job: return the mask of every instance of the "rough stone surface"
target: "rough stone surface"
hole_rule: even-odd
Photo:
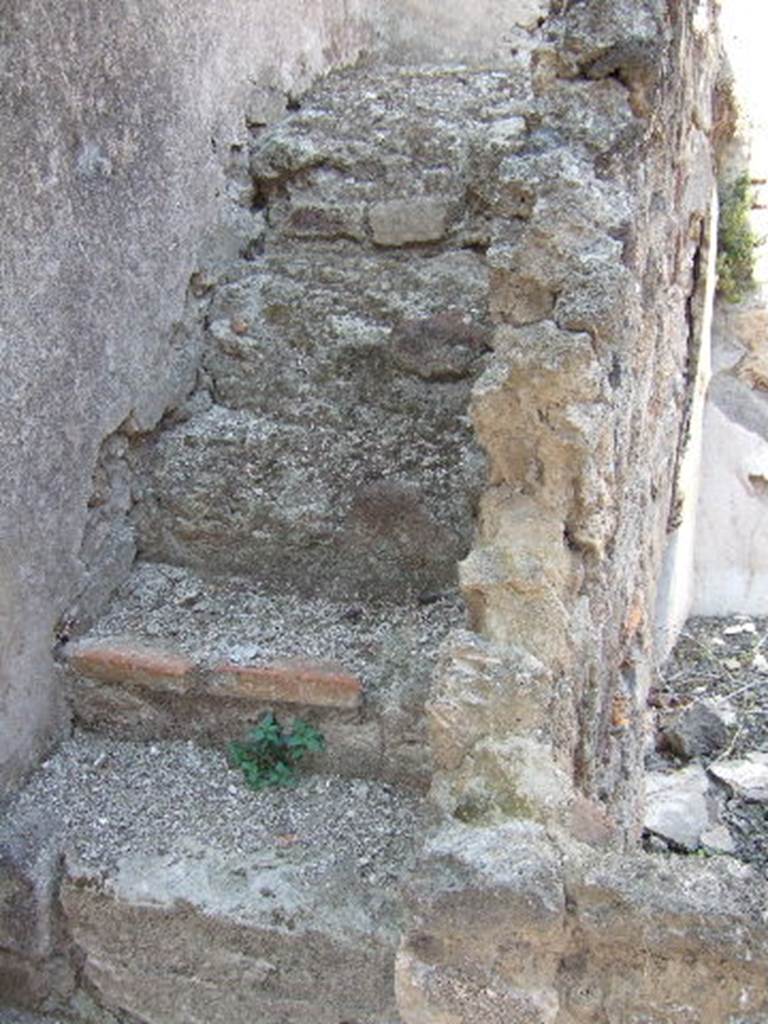
[[[397,983],[400,1011],[405,1024],[482,1024],[523,1020],[528,1024],[593,1024],[597,1020],[663,1023],[675,1020],[719,1024],[741,1019],[758,1022],[768,1009],[764,964],[768,955],[764,917],[765,887],[748,869],[723,859],[708,864],[641,855],[594,853],[561,837],[553,842],[541,826],[519,823],[488,830],[455,826],[439,834],[425,849],[425,862],[409,887],[411,924],[398,953]]]
[[[473,627],[489,640],[530,653],[552,674],[554,735],[546,748],[550,763],[563,768],[569,785],[597,804],[631,837],[640,825],[640,769],[645,698],[652,674],[655,588],[670,533],[678,528],[691,463],[687,456],[698,407],[711,292],[713,188],[707,136],[689,117],[694,94],[712,103],[717,57],[706,34],[690,31],[691,4],[672,15],[656,3],[640,4],[566,4],[554,12],[519,94],[529,96],[523,130],[509,110],[506,133],[498,126],[474,159],[487,173],[474,187],[474,204],[485,211],[491,314],[496,324],[487,366],[474,384],[470,409],[477,436],[489,459],[489,485],[480,499],[476,541],[459,569]],[[674,144],[687,172],[671,172],[667,148],[651,124],[683,124]],[[498,755],[477,766],[476,788],[493,788]],[[540,813],[558,818],[563,808],[546,797]],[[674,258],[663,260],[673,237]],[[686,87],[670,86],[678,74]]]
[[[721,710],[715,702],[696,701],[692,704],[665,720],[656,742],[659,748],[686,761],[696,758],[712,759],[727,747],[729,736],[729,725],[727,713]]]
[[[248,158],[254,193],[266,221],[259,251],[234,264],[208,294],[202,386],[186,419],[172,423],[134,453],[138,501],[131,515],[142,557],[222,572],[249,572],[269,587],[366,600],[438,591],[455,583],[455,564],[470,548],[473,514],[485,473],[485,459],[473,441],[467,411],[472,383],[485,368],[492,339],[487,268],[481,254],[489,232],[485,204],[468,199],[468,190],[481,191],[490,167],[502,157],[494,127],[523,112],[531,87],[522,75],[464,68],[362,69],[330,77],[302,100],[301,110],[255,138]],[[365,210],[371,234],[350,228],[352,211]]]
[[[646,807],[643,826],[649,831],[688,851],[693,851],[701,845],[702,834],[717,824],[708,795],[709,784],[706,772],[700,765],[692,765],[679,771],[668,773],[651,772],[646,775]]]
[[[61,670],[76,720],[91,729],[155,741],[145,747],[77,735],[18,799],[7,827],[23,833],[30,807],[41,809],[59,830],[64,873],[54,906],[58,941],[49,957],[7,945],[8,976],[31,1008],[70,1011],[85,990],[126,1018],[162,1022],[395,1022],[398,1008],[406,1024],[733,1023],[734,1012],[756,1021],[767,1014],[765,890],[740,866],[687,864],[671,874],[666,860],[591,849],[632,844],[640,828],[642,728],[652,666],[654,585],[686,512],[712,282],[711,130],[715,120],[717,37],[707,29],[714,4],[646,0],[472,5],[400,0],[372,18],[381,53],[402,47],[397,68],[365,61],[281,102],[259,71],[220,183],[229,202],[204,259],[172,262],[164,286],[189,277],[187,304],[144,368],[157,385],[123,409],[133,362],[116,358],[115,379],[75,488],[82,571],[70,556],[71,611],[57,626],[59,648],[88,629],[136,553],[140,559],[115,603],[87,636],[101,639],[101,672]],[[414,869],[414,849],[426,826],[422,811],[377,782],[314,777],[289,794],[268,794],[242,814],[240,785],[219,778],[222,756],[158,738],[196,735],[210,744],[251,714],[243,682],[275,684],[275,657],[336,658],[326,645],[360,652],[363,666],[338,659],[365,687],[360,706],[314,708],[335,754],[332,770],[425,782],[429,775],[428,723],[436,752],[431,794],[444,816]],[[95,193],[118,156],[77,131],[75,165]],[[327,45],[304,70],[349,58],[362,41],[355,7],[338,40],[327,9]],[[427,694],[437,641],[453,621],[456,561],[474,635],[451,635]],[[42,906],[47,892],[14,867],[12,897]],[[77,972],[37,985],[58,955]],[[415,46],[397,12],[435,33]],[[206,702],[197,685],[218,680],[230,688]],[[479,32],[463,63],[457,50],[472,24]],[[273,650],[292,630],[299,650]],[[114,651],[115,636],[131,637],[130,653]]]
[[[719,761],[709,766],[709,771],[715,778],[724,783],[740,797],[749,802],[768,803],[768,752],[753,752],[743,759],[730,761],[726,760]]]
[[[469,632],[450,634],[442,648],[426,709],[435,771],[432,784],[432,796],[436,803],[459,820],[476,824],[502,822],[512,817],[539,819],[556,818],[564,822],[575,798],[566,765],[557,762],[553,742],[561,725],[554,716],[557,702],[552,674],[531,655],[514,647],[486,641]]]

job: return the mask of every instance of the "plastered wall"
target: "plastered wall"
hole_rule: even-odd
[[[222,157],[246,130],[242,111],[252,109],[255,119],[280,115],[290,95],[328,66],[353,61],[370,36],[358,0],[116,0],[103,4],[78,0],[56,5],[39,0],[6,0],[0,7],[0,86],[4,99],[0,116],[0,219],[4,244],[0,281],[0,349],[3,354],[0,409],[0,792],[16,781],[57,733],[57,713],[50,654],[56,623],[83,574],[80,549],[97,452],[103,438],[127,419],[145,429],[189,386],[195,354],[173,328],[181,316],[188,281],[202,247],[211,246],[223,190]]]

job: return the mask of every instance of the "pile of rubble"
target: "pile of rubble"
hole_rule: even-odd
[[[689,621],[663,672],[658,687],[651,691],[649,701],[655,717],[655,744],[647,755],[645,841],[648,850],[693,853],[703,856],[729,853],[768,874],[768,620],[736,616],[728,619],[700,618]]]

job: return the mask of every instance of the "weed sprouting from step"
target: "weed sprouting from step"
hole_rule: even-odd
[[[295,786],[297,767],[306,754],[325,751],[325,737],[311,725],[299,719],[293,721],[290,733],[285,731],[272,712],[267,712],[258,723],[248,733],[244,741],[231,741],[228,749],[230,764],[242,770],[246,783],[251,789],[258,790],[274,786]]]

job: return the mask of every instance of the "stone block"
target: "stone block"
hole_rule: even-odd
[[[705,758],[710,760],[726,748],[729,736],[727,714],[719,708],[715,701],[698,700],[682,710],[665,716],[657,741],[658,748],[686,761],[696,758]]]
[[[654,772],[646,774],[646,810],[644,820],[644,828],[692,852],[699,847],[703,833],[716,823],[710,810],[707,794],[709,783],[706,773],[700,765],[694,764],[680,771],[667,773]]]
[[[56,901],[60,869],[60,853],[55,833],[57,822],[40,812],[27,819],[22,828],[5,833],[0,839],[0,1008],[5,1002],[26,1007],[38,1007],[47,1000],[64,998],[73,990],[75,970],[66,955]]]
[[[440,198],[424,196],[405,199],[396,199],[380,202],[371,206],[367,215],[375,243],[382,246],[399,247],[409,244],[439,241],[446,234],[449,209],[448,201]]]
[[[290,703],[321,707],[357,708],[362,698],[362,685],[359,678],[345,671],[340,665],[295,658],[264,665],[253,665],[222,662],[213,666],[209,677],[212,693],[261,701]]]
[[[428,928],[449,945],[438,951],[440,958],[451,955],[450,943],[461,939],[463,951],[475,950],[480,958],[497,941],[510,941],[521,946],[539,939],[557,949],[562,941],[561,932],[565,918],[565,893],[560,875],[559,856],[548,840],[544,826],[522,821],[511,821],[494,827],[471,827],[457,823],[446,825],[426,843],[420,863],[406,890],[417,933]],[[421,955],[425,957],[427,946],[421,943]],[[453,955],[460,957],[459,948],[454,948]]]
[[[559,858],[540,827],[521,822],[512,822],[494,829],[447,826],[426,845],[424,860],[406,892],[413,923],[401,942],[396,971],[398,1005],[405,1024],[504,1024],[510,1020],[527,1024],[552,1024],[558,1007],[555,979],[560,955],[566,945],[565,920],[565,894],[560,877]]]
[[[524,649],[550,669],[566,664],[569,652],[569,636],[567,602],[577,589],[578,579],[576,564],[565,543],[563,522],[557,516],[511,488],[499,486],[491,489],[483,496],[476,545],[459,567],[460,584],[468,604],[473,627],[501,644],[516,645]]]
[[[455,770],[478,741],[490,737],[500,739],[513,735],[546,736],[549,719],[548,706],[552,696],[552,680],[543,665],[525,651],[509,645],[496,644],[468,631],[456,631],[444,642],[426,708],[430,729],[431,743],[436,769]]]
[[[555,302],[555,295],[550,289],[534,278],[519,274],[513,274],[499,270],[491,272],[490,287],[490,310],[495,319],[502,322],[520,326],[542,320],[551,315]]]
[[[53,835],[55,824],[38,817],[28,822],[23,833],[17,832],[0,838],[0,947],[25,956],[41,957],[51,952],[55,943],[53,906],[58,870],[58,852]]]
[[[71,933],[83,956],[83,977],[100,1002],[145,1020],[162,1020],[168,1024],[230,1024],[256,1020],[265,1024],[311,1019],[322,1024],[338,1024],[339,1020],[386,1021],[395,1019],[392,979],[396,935],[381,900],[378,911],[351,895],[350,885],[339,877],[312,884],[288,859],[258,851],[237,856],[179,847],[167,856],[127,856],[105,881],[92,870],[70,861],[62,890],[62,902]]]
[[[726,858],[709,862],[627,853],[601,853],[541,827],[517,822],[491,829],[446,828],[427,844],[425,860],[409,888],[411,919],[398,953],[396,979],[399,1007],[405,1024],[505,1024],[509,1022],[591,1024],[598,1020],[644,1024],[731,1024],[736,1020],[761,1021],[768,1007],[766,972],[768,933],[764,918],[766,884],[749,869]]]
[[[350,239],[358,242],[365,240],[365,211],[362,204],[324,204],[317,202],[294,203],[277,223],[278,231],[287,238],[331,240],[335,239]]]
[[[710,765],[709,770],[711,774],[744,801],[768,804],[768,754],[755,750],[742,759],[720,761]]]

